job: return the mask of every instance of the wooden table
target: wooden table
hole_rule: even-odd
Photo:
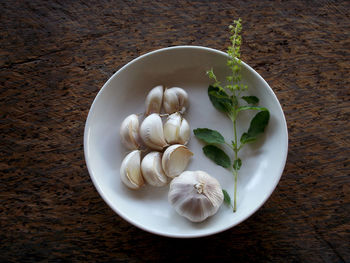
[[[0,94],[0,161],[1,188],[0,196],[0,261],[37,262],[44,261],[122,261],[129,262],[197,259],[248,262],[350,262],[350,150],[349,122],[350,114],[350,1],[344,1],[179,1],[4,1],[0,3],[1,9]],[[124,64],[144,53],[160,48],[177,45],[199,45],[225,50],[229,43],[227,26],[240,16],[244,22],[242,59],[259,72],[271,86],[280,101],[286,116],[289,132],[289,153],[284,173],[276,190],[264,206],[250,218],[233,229],[206,238],[183,240],[156,236],[134,227],[117,216],[102,200],[92,184],[85,164],[83,152],[83,133],[85,121],[92,101],[105,81]]]

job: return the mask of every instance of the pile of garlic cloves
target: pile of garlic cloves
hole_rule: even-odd
[[[186,91],[179,87],[165,88],[160,84],[151,90],[148,94],[145,101],[146,106],[144,118],[140,124],[140,118],[137,114],[132,114],[126,117],[122,123],[120,129],[120,133],[121,141],[127,149],[132,150],[124,159],[121,166],[120,171],[122,182],[128,187],[132,189],[138,189],[145,183],[154,186],[160,187],[168,184],[168,180],[181,174],[186,168],[193,153],[186,146],[190,137],[190,127],[188,122],[182,116],[185,112],[188,105],[188,95]],[[146,155],[142,158],[142,153],[140,149],[146,148]],[[166,114],[160,113],[163,107]],[[163,124],[162,117],[167,116]]]
[[[221,187],[217,180],[204,172],[200,171],[185,171],[193,154],[186,146],[190,138],[190,127],[188,122],[183,116],[188,107],[188,93],[183,89],[178,87],[164,88],[161,84],[150,90],[145,101],[146,107],[143,121],[137,114],[131,114],[124,119],[120,127],[120,133],[121,141],[125,147],[132,151],[127,154],[122,162],[120,169],[121,180],[128,188],[136,190],[141,188],[145,183],[155,187],[161,187],[167,185],[171,180],[168,200],[179,214],[194,222],[199,222],[216,213],[223,201],[223,195]],[[166,117],[166,121],[161,119]]]

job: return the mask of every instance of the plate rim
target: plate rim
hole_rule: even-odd
[[[243,66],[245,67],[267,86],[274,99],[278,104],[279,112],[283,120],[283,129],[286,136],[286,140],[284,143],[285,152],[283,152],[284,157],[280,168],[278,180],[276,180],[270,192],[266,196],[259,206],[252,210],[249,215],[234,223],[220,229],[205,233],[191,234],[171,234],[147,228],[133,220],[123,213],[117,210],[109,199],[105,197],[102,189],[95,178],[94,174],[88,160],[90,157],[88,149],[89,134],[88,134],[92,113],[96,105],[98,99],[101,95],[103,91],[115,77],[131,65],[146,57],[169,50],[180,49],[198,49],[230,57],[227,53],[219,50],[207,47],[194,45],[180,45],[178,46],[174,46],[157,49],[141,55],[133,59],[124,65],[111,76],[109,78],[98,92],[93,101],[90,107],[84,128],[84,156],[89,175],[97,191],[107,205],[119,216],[132,225],[137,227],[142,230],[156,235],[174,238],[197,238],[214,235],[225,231],[238,225],[256,213],[267,201],[275,190],[283,174],[288,154],[288,145],[289,139],[286,119],[281,105],[276,95],[270,86],[262,77],[262,76],[251,67],[243,61],[242,62]]]

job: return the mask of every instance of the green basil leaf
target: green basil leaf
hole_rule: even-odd
[[[269,121],[270,115],[269,111],[265,110],[267,111],[262,111],[256,114],[254,118],[252,120],[250,124],[250,126],[247,133],[255,136],[260,134],[264,132],[265,128],[267,125]]]
[[[198,128],[193,130],[194,133],[197,138],[209,144],[224,144],[225,142],[224,137],[218,132],[217,131],[206,128]]]
[[[243,133],[240,140],[241,143],[244,144],[250,143],[256,141],[257,137],[256,136],[252,136],[247,133]]]
[[[242,163],[241,159],[238,158],[237,160],[234,160],[233,168],[238,171],[241,167]]]
[[[213,105],[216,109],[225,113],[230,113],[232,109],[232,102],[230,98],[226,92],[222,90],[221,91],[218,87],[210,86],[208,88],[208,94],[209,98]]]
[[[248,104],[255,105],[259,103],[259,98],[258,98],[255,96],[243,96],[242,99],[246,101]]]
[[[231,166],[231,162],[229,157],[224,151],[217,147],[213,145],[208,145],[204,147],[203,146],[203,151],[206,156],[217,164],[225,168],[229,168]]]
[[[255,110],[264,111],[268,111],[268,109],[264,107],[256,106],[240,106],[242,107],[238,107],[237,112],[239,112],[245,110]]]
[[[256,114],[254,118],[252,120],[249,127],[248,132],[242,134],[241,138],[240,140],[242,144],[244,144],[252,142],[256,140],[258,135],[264,132],[265,128],[267,125],[269,121],[270,116],[269,111],[265,110],[267,111],[262,111]]]
[[[222,189],[222,190],[224,197],[224,203],[227,205],[231,206],[231,200],[230,196],[226,190]]]

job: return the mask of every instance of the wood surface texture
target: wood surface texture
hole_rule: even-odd
[[[57,262],[66,261],[101,262],[120,261],[125,262],[194,260],[242,262],[350,262],[350,76],[350,1],[184,1],[18,1],[2,0],[0,20],[0,106],[0,262]],[[227,26],[240,16],[243,21],[243,36],[242,59],[256,70],[271,86],[281,103],[287,120],[289,133],[289,153],[284,173],[276,190],[260,210],[243,223],[222,233],[204,238],[183,240],[161,237],[143,231],[124,221],[107,206],[96,191],[87,171],[83,151],[83,131],[90,105],[101,87],[116,70],[140,55],[159,48],[177,45],[198,45],[223,50],[229,45]]]

